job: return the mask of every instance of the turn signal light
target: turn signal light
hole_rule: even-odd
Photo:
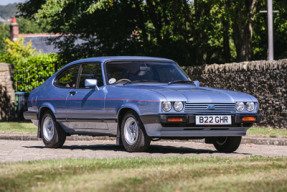
[[[243,116],[242,121],[255,121],[255,117],[244,117]]]
[[[168,117],[168,122],[182,122],[183,120],[183,118],[179,117],[170,117],[169,119]]]

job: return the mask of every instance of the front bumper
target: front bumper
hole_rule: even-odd
[[[259,123],[261,119],[261,115],[255,114],[231,114],[232,118],[232,125],[195,125],[195,115],[181,115],[175,114],[177,115],[168,115],[157,115],[141,116],[141,119],[145,127],[147,133],[149,137],[168,138],[185,138],[212,137],[235,136],[245,136],[247,130],[251,127],[253,123]],[[178,117],[182,118],[182,122],[167,122],[169,117]],[[255,121],[249,121],[247,122],[242,120],[243,117],[255,117]],[[213,113],[209,115],[214,115]]]
[[[177,115],[169,114],[167,115],[151,115],[141,116],[142,123],[145,124],[152,124],[156,123],[167,124],[195,124],[195,116],[197,115],[181,115],[175,114]],[[232,123],[234,124],[241,123],[259,123],[262,117],[261,115],[255,114],[233,114],[231,115],[232,119]],[[178,117],[182,118],[182,121],[180,122],[168,122],[168,118],[170,118],[171,117]],[[245,117],[255,117],[255,121],[243,121],[242,118]],[[212,115],[221,115],[219,114],[209,114]]]

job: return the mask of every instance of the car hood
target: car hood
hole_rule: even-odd
[[[153,91],[158,93],[162,95],[169,101],[185,101],[189,103],[233,103],[239,101],[247,102],[250,101],[257,102],[256,98],[248,94],[236,91],[222,89],[203,87],[197,87],[193,85],[171,84],[173,85],[159,84],[130,84],[123,87],[128,88],[146,90]]]

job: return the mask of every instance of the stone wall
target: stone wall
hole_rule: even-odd
[[[257,61],[238,63],[224,64],[220,65],[216,64],[193,67],[183,67],[186,72],[192,80],[200,80],[200,86],[204,86],[234,90],[247,93],[252,95],[258,99],[260,108],[259,113],[263,115],[262,122],[258,125],[263,126],[268,126],[276,128],[287,128],[287,103],[286,105],[287,97],[287,59],[282,60],[272,61]]]
[[[13,70],[11,65],[9,64],[0,63],[0,121],[5,120],[10,120],[14,118],[15,110],[14,105],[15,101],[15,97],[13,85]]]

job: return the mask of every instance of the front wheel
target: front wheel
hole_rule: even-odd
[[[66,139],[66,134],[65,132],[55,119],[55,118],[52,112],[50,111],[46,111],[42,117],[41,122],[41,130],[43,141],[46,147],[53,148],[61,148],[64,143]]]
[[[240,136],[236,136],[238,137],[220,137],[214,138],[213,143],[214,147],[220,152],[231,153],[237,150],[240,145],[242,137]]]
[[[121,129],[121,136],[123,144],[126,150],[130,152],[139,152],[146,151],[150,144],[151,140],[151,139],[146,133],[143,125],[138,115],[133,111],[128,111],[125,115],[122,122]]]

